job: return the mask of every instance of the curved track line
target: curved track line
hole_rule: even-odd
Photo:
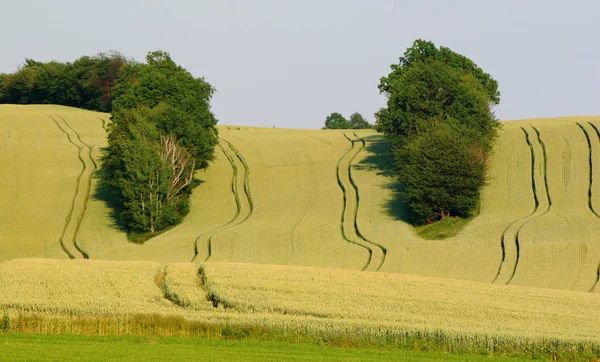
[[[227,143],[230,149],[231,149],[242,164],[245,170],[244,177],[244,192],[246,196],[249,206],[250,210],[248,214],[240,223],[244,222],[253,214],[254,208],[253,200],[251,195],[250,184],[250,169],[245,160],[238,150],[234,147],[232,143],[231,143],[226,140],[222,140]]]
[[[349,179],[351,184],[355,191],[356,203],[354,214],[354,222],[353,222],[355,231],[358,237],[365,242],[375,246],[381,250],[382,254],[381,260],[375,271],[379,271],[383,265],[386,259],[387,253],[387,248],[380,244],[374,242],[368,239],[360,232],[357,221],[360,204],[360,198],[358,186],[354,180],[352,174],[352,166],[353,162],[357,155],[363,151],[366,146],[366,142],[355,133],[354,132],[354,136],[361,142],[361,146],[358,152],[355,153],[349,161],[348,174]],[[357,140],[352,140],[344,134],[348,140],[353,143]]]
[[[588,190],[589,204],[590,210],[598,217],[600,218],[600,216],[593,207],[592,198],[593,174],[592,169],[593,171],[593,163],[591,143],[590,137],[583,127],[578,122],[577,124],[582,130],[586,136],[589,148],[589,155],[590,179],[589,192]],[[599,283],[600,281],[600,262],[596,272],[596,279],[594,283],[588,292],[593,292]],[[590,122],[588,123],[594,130],[600,142],[600,131],[596,125]]]
[[[71,203],[70,209],[65,219],[65,223],[61,235],[59,239],[60,244],[64,252],[68,255],[70,259],[75,259],[74,253],[68,250],[64,241],[64,238],[68,227],[71,221],[78,193],[79,193],[79,186],[80,180],[85,170],[85,164],[82,159],[81,154],[82,148],[75,143],[72,139],[70,134],[61,126],[55,118],[48,114],[47,115],[66,136],[71,144],[78,148],[78,157],[83,166],[82,169],[78,175],[76,181],[76,185],[75,194]]]
[[[544,179],[545,187],[546,191],[546,195],[549,203],[549,209],[552,205],[552,201],[549,190],[547,175],[547,155],[545,143],[542,141],[540,132],[539,131],[536,127],[532,126],[531,126],[534,130],[537,135],[538,142],[539,142],[542,148],[543,153],[543,157],[544,163],[543,161]]]
[[[522,228],[527,224],[533,220],[541,217],[548,213],[552,206],[552,200],[550,194],[548,185],[547,172],[547,154],[545,144],[541,138],[541,134],[537,128],[531,125],[531,127],[536,133],[538,142],[542,148],[543,160],[543,169],[544,181],[546,197],[548,201],[548,208],[538,216],[536,216],[529,220],[524,223],[518,230],[515,241],[517,248],[517,258],[515,263],[514,268],[510,277],[506,284],[510,283],[514,277],[519,264],[520,256],[520,241],[519,239]]]
[[[194,242],[194,256],[190,262],[194,262],[197,257],[199,253],[198,247],[198,243],[204,236],[208,234],[209,236],[207,240],[207,257],[205,261],[212,255],[212,247],[211,249],[212,237],[219,232],[235,222],[239,216],[241,212],[241,204],[237,190],[237,182],[238,170],[232,157],[227,152],[223,146],[218,142],[218,146],[227,159],[232,169],[231,190],[235,200],[236,206],[236,212],[232,219],[220,226],[206,233],[204,233],[197,237]]]
[[[519,263],[521,255],[521,242],[520,237],[522,229],[530,222],[544,215],[549,211],[552,204],[549,191],[547,187],[547,157],[544,144],[539,133],[535,127],[531,126],[537,134],[536,139],[542,150],[542,155],[545,162],[541,163],[544,176],[544,184],[546,196],[548,203],[546,210],[540,212],[540,203],[538,191],[540,191],[540,186],[536,181],[536,160],[534,147],[530,133],[522,126],[521,129],[525,135],[525,139],[530,149],[531,157],[531,183],[535,206],[533,211],[526,217],[513,221],[503,232],[501,237],[502,259],[497,274],[492,283],[498,282],[503,270],[508,269],[507,248],[509,244],[507,241],[507,235],[512,228],[517,227],[514,236],[515,256],[510,275],[504,284],[509,284],[515,276]]]
[[[372,257],[373,253],[372,249],[367,246],[352,240],[347,236],[344,224],[345,222],[345,215],[347,207],[347,191],[341,180],[340,173],[340,169],[341,163],[345,157],[351,153],[354,149],[354,144],[344,133],[344,136],[352,143],[352,147],[347,150],[338,161],[336,169],[336,174],[338,185],[342,191],[343,195],[343,206],[341,215],[340,230],[343,238],[349,243],[354,244],[363,248],[367,250],[369,254],[368,258],[366,263],[361,270],[362,271],[366,270],[372,261]]]
[[[595,210],[592,203],[592,196],[593,174],[592,149],[590,136],[583,126],[578,122],[576,122],[577,125],[581,130],[585,136],[588,147],[588,152],[589,174],[588,199],[588,207],[593,214],[600,219],[600,216]]]
[[[87,184],[85,196],[85,200],[82,207],[82,212],[78,217],[75,232],[73,238],[73,243],[77,249],[82,255],[85,259],[89,259],[89,254],[80,247],[76,239],[83,220],[86,214],[88,204],[91,191],[92,180],[93,174],[97,171],[98,167],[97,163],[94,159],[92,155],[92,151],[95,146],[91,146],[83,141],[79,133],[63,118],[59,116],[60,119],[74,132],[78,139],[88,150],[88,157],[92,164],[92,170],[87,180]]]
[[[103,118],[99,118],[102,123],[102,128],[107,132],[108,132],[108,128],[107,124],[108,122],[107,120]]]
[[[529,135],[523,127],[521,128],[525,136],[526,143],[530,149],[531,159],[531,182],[534,200],[534,210],[528,215],[522,218],[518,219],[514,221],[505,228],[501,236],[502,259],[496,275],[492,282],[495,283],[500,275],[501,271],[505,264],[506,258],[506,241],[505,243],[506,234],[510,228],[535,214],[539,206],[539,200],[537,194],[537,190],[535,178],[535,155],[534,151],[533,146],[530,140]],[[519,247],[518,240],[515,240],[517,260],[519,255]]]
[[[226,152],[224,147],[220,146],[228,159],[234,170],[234,174],[235,180],[232,187],[235,189],[236,201],[236,206],[238,207],[238,211],[231,221],[211,234],[207,240],[208,254],[205,262],[209,260],[212,255],[212,246],[213,238],[218,234],[226,230],[228,230],[245,222],[252,216],[254,210],[254,206],[251,194],[249,177],[250,171],[249,167],[240,152],[234,147],[232,143],[223,139],[219,139],[224,142],[225,142],[242,165],[244,169],[243,185],[245,198],[249,208],[247,215],[244,216],[242,220],[236,222],[241,213],[241,202],[239,196],[239,192],[237,189],[239,173],[233,157]]]

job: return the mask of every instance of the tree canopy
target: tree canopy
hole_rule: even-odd
[[[349,120],[339,113],[335,112],[327,116],[323,129],[358,129],[373,128],[360,113],[356,112],[351,115]]]
[[[39,62],[32,59],[26,59],[23,65],[14,73],[0,75],[0,103],[21,104],[57,104],[105,112],[111,112],[112,98],[111,90],[119,74],[121,67],[129,62],[124,56],[117,52],[109,52],[101,53],[91,57],[83,56],[73,62],[64,63],[53,61],[45,63]]]
[[[418,39],[405,53],[398,63],[391,66],[392,72],[387,76],[380,79],[379,90],[387,96],[387,107],[380,110],[376,115],[376,128],[394,141],[393,153],[396,159],[400,181],[404,184],[403,195],[416,214],[417,222],[451,216],[468,216],[478,202],[480,188],[485,184],[485,168],[487,155],[491,149],[500,124],[495,117],[492,108],[500,102],[498,83],[471,60],[444,47],[437,48],[433,43]]]
[[[350,128],[355,129],[365,129],[372,128],[372,127],[367,121],[359,112],[355,112],[350,116],[349,121]]]
[[[209,101],[214,90],[203,78],[195,78],[187,71],[176,64],[166,52],[158,51],[147,54],[146,63],[130,63],[124,66],[113,89],[113,100],[112,121],[108,137],[109,146],[104,158],[103,182],[118,189],[123,209],[122,218],[129,231],[136,233],[156,232],[179,223],[188,210],[189,203],[188,198],[192,188],[194,170],[207,168],[217,142],[216,120],[210,109]]]

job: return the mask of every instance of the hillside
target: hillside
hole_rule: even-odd
[[[192,194],[192,209],[183,223],[141,245],[130,244],[113,215],[111,192],[98,187],[98,171],[109,115],[65,107],[1,105],[0,110],[0,228],[1,261],[26,257],[156,261],[161,263],[218,261],[332,267],[360,270],[391,272],[477,281],[585,291],[593,291],[599,279],[600,247],[595,236],[600,229],[600,167],[594,167],[600,160],[600,117],[579,117],[505,122],[490,162],[489,181],[483,192],[480,214],[456,236],[445,240],[422,240],[403,219],[403,208],[393,194],[397,187],[386,151],[391,145],[374,131],[294,130],[223,126],[219,128],[221,142],[209,169],[196,175],[199,185]]]

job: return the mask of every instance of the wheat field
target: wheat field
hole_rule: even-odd
[[[600,227],[600,117],[578,117],[504,122],[490,161],[488,185],[483,188],[480,212],[457,236],[442,240],[422,240],[405,220],[406,211],[396,194],[400,186],[395,182],[389,142],[372,130],[298,130],[221,126],[219,147],[215,151],[215,160],[207,170],[197,172],[190,212],[181,224],[139,245],[130,243],[110,208],[115,196],[99,184],[102,157],[110,115],[53,105],[25,106],[2,105],[0,109],[0,204],[8,206],[0,208],[0,260],[28,257],[155,261],[163,264],[182,262],[242,262],[330,267],[421,275],[502,284],[521,285],[595,292],[600,270],[600,248],[596,236]]]
[[[597,350],[600,346],[598,319],[600,315],[600,298],[598,294],[527,287],[522,287],[389,273],[366,272],[337,268],[267,265],[211,262],[198,265],[194,263],[176,263],[163,266],[155,262],[31,259],[19,259],[0,263],[0,310],[13,315],[32,313],[49,317],[48,331],[61,326],[70,318],[97,316],[127,317],[145,313],[152,313],[206,323],[274,328],[283,331],[333,335],[358,335],[373,338],[402,338],[411,337],[443,339],[448,346],[488,346],[495,344],[524,349],[564,346],[581,350]]]
[[[390,142],[372,130],[298,130],[228,126],[219,126],[220,141],[209,169],[197,172],[189,213],[179,225],[139,245],[131,243],[113,212],[114,195],[100,183],[102,155],[106,146],[110,115],[53,105],[26,106],[0,105],[0,309],[13,313],[40,313],[51,316],[95,316],[157,313],[216,323],[247,325],[332,333],[361,333],[384,336],[417,333],[440,333],[453,340],[487,342],[496,338],[518,344],[546,338],[596,345],[600,331],[597,325],[600,296],[600,136],[600,117],[577,117],[504,122],[489,162],[489,180],[483,191],[478,215],[456,236],[441,240],[423,240],[406,220],[406,209],[398,198]]]

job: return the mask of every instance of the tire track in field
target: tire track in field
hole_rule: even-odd
[[[108,131],[108,124],[107,126],[108,121],[107,120],[103,118],[99,118],[102,123],[102,127],[107,133]]]
[[[236,205],[236,212],[230,221],[206,233],[204,233],[197,237],[194,242],[194,256],[191,261],[191,263],[195,261],[199,253],[198,245],[201,240],[208,235],[206,242],[207,252],[207,257],[205,261],[211,256],[212,252],[211,245],[212,237],[222,230],[236,221],[241,212],[241,204],[237,188],[238,180],[238,169],[232,157],[220,143],[217,143],[218,147],[227,159],[232,169],[231,189]]]
[[[343,205],[340,223],[340,230],[343,238],[349,243],[354,244],[365,249],[368,253],[368,258],[361,270],[362,271],[366,270],[370,265],[373,257],[373,251],[370,247],[350,238],[348,233],[356,231],[353,226],[349,228],[346,227],[347,220],[351,219],[355,222],[355,218],[357,214],[357,210],[358,200],[350,198],[347,190],[353,185],[345,186],[342,180],[345,176],[350,177],[350,172],[351,162],[354,157],[361,149],[354,147],[354,143],[344,133],[344,137],[351,141],[352,147],[347,150],[338,161],[336,169],[336,174],[338,185],[342,191],[343,195]],[[352,210],[348,208],[349,200],[355,204],[355,206]],[[341,168],[343,162],[344,164],[343,168],[346,172],[342,173]],[[350,180],[347,182],[351,184]]]
[[[535,126],[531,125],[531,127],[537,135],[537,140],[542,149],[543,160],[542,167],[543,171],[544,187],[546,199],[548,205],[546,209],[538,215],[532,215],[532,219],[529,220],[524,224],[520,227],[516,237],[517,253],[518,251],[517,258],[513,271],[510,278],[505,284],[509,284],[513,279],[517,269],[520,255],[520,243],[519,239],[522,228],[533,219],[541,217],[548,213],[552,206],[552,201],[551,196],[549,190],[547,174],[547,155],[546,148],[545,144],[542,139],[539,130]]]
[[[352,173],[352,166],[355,158],[365,149],[366,145],[365,139],[360,138],[355,132],[354,135],[358,140],[353,140],[348,137],[344,133],[344,135],[354,146],[354,142],[360,142],[359,150],[352,156],[349,162],[348,172],[348,176],[351,184],[355,191],[356,205],[355,207],[353,221],[354,231],[356,234],[362,241],[372,245],[377,248],[378,252],[373,254],[378,254],[374,259],[380,259],[380,261],[377,265],[375,271],[379,271],[385,262],[387,254],[387,248],[380,244],[372,241],[366,238],[360,231],[358,224],[358,213],[360,205],[360,197],[359,190],[358,186],[353,178]]]
[[[205,262],[209,260],[212,255],[212,248],[213,238],[219,233],[237,226],[247,221],[252,216],[254,209],[254,205],[251,194],[250,183],[250,169],[241,153],[234,147],[232,143],[223,139],[219,139],[229,146],[229,151],[219,143],[219,145],[232,167],[234,174],[232,180],[232,189],[236,202],[236,213],[230,221],[219,228],[211,232],[206,240],[208,254]],[[202,236],[195,240],[195,255],[192,261],[195,260],[198,254],[198,242]],[[240,175],[239,168],[236,164],[236,160],[241,164],[244,174]],[[239,191],[240,181],[244,192]],[[244,196],[243,201],[240,196],[243,192]],[[228,152],[233,152],[233,155]]]
[[[91,172],[89,174],[86,178],[87,182],[85,189],[85,197],[81,213],[78,215],[75,233],[73,239],[73,243],[75,246],[85,259],[89,259],[89,254],[82,249],[78,244],[76,239],[80,228],[84,218],[86,214],[88,202],[90,197],[92,185],[92,178],[94,174],[98,169],[97,163],[93,157],[92,153],[95,145],[90,146],[90,145],[83,141],[80,135],[66,120],[59,116],[63,121],[76,135],[80,143],[87,147],[87,161],[90,161],[92,166]]]
[[[593,157],[592,152],[591,141],[590,137],[588,133],[581,124],[577,123],[577,125],[581,128],[585,135],[588,143],[589,149],[589,163],[590,173],[589,177],[588,204],[590,209],[596,217],[600,218],[600,215],[596,211],[593,206],[592,198],[593,194]],[[589,292],[593,292],[597,286],[600,280],[600,264],[599,262],[596,272],[596,277],[595,281],[589,290]],[[600,131],[596,125],[591,122],[587,122],[593,129],[597,137],[600,143]]]
[[[537,136],[535,139],[523,126],[521,129],[525,136],[525,140],[530,149],[531,157],[531,184],[534,200],[534,210],[526,217],[513,221],[503,232],[501,238],[502,259],[497,274],[492,283],[501,282],[505,284],[509,284],[515,276],[519,263],[521,255],[521,244],[520,235],[523,227],[531,221],[544,215],[550,210],[552,203],[548,188],[547,177],[547,157],[544,144],[538,131],[535,127],[531,126]],[[543,162],[539,164],[543,174],[544,182],[536,182],[536,170],[539,160],[536,160],[536,147],[541,147]],[[540,195],[545,193],[546,197],[541,202]],[[514,249],[509,249],[509,245],[514,245]]]
[[[71,259],[75,259],[75,253],[70,250],[64,240],[73,245],[83,258],[89,259],[89,255],[77,244],[77,236],[87,208],[91,188],[92,174],[97,170],[97,165],[92,156],[92,147],[83,142],[79,134],[70,125],[66,120],[59,116],[56,118],[48,114],[47,115],[66,136],[70,143],[74,145],[78,150],[78,157],[82,165],[82,168],[76,179],[76,187],[69,211],[65,219],[65,224],[59,240],[63,250]],[[77,215],[76,221],[73,221],[73,214]],[[56,119],[60,119],[60,122]]]

